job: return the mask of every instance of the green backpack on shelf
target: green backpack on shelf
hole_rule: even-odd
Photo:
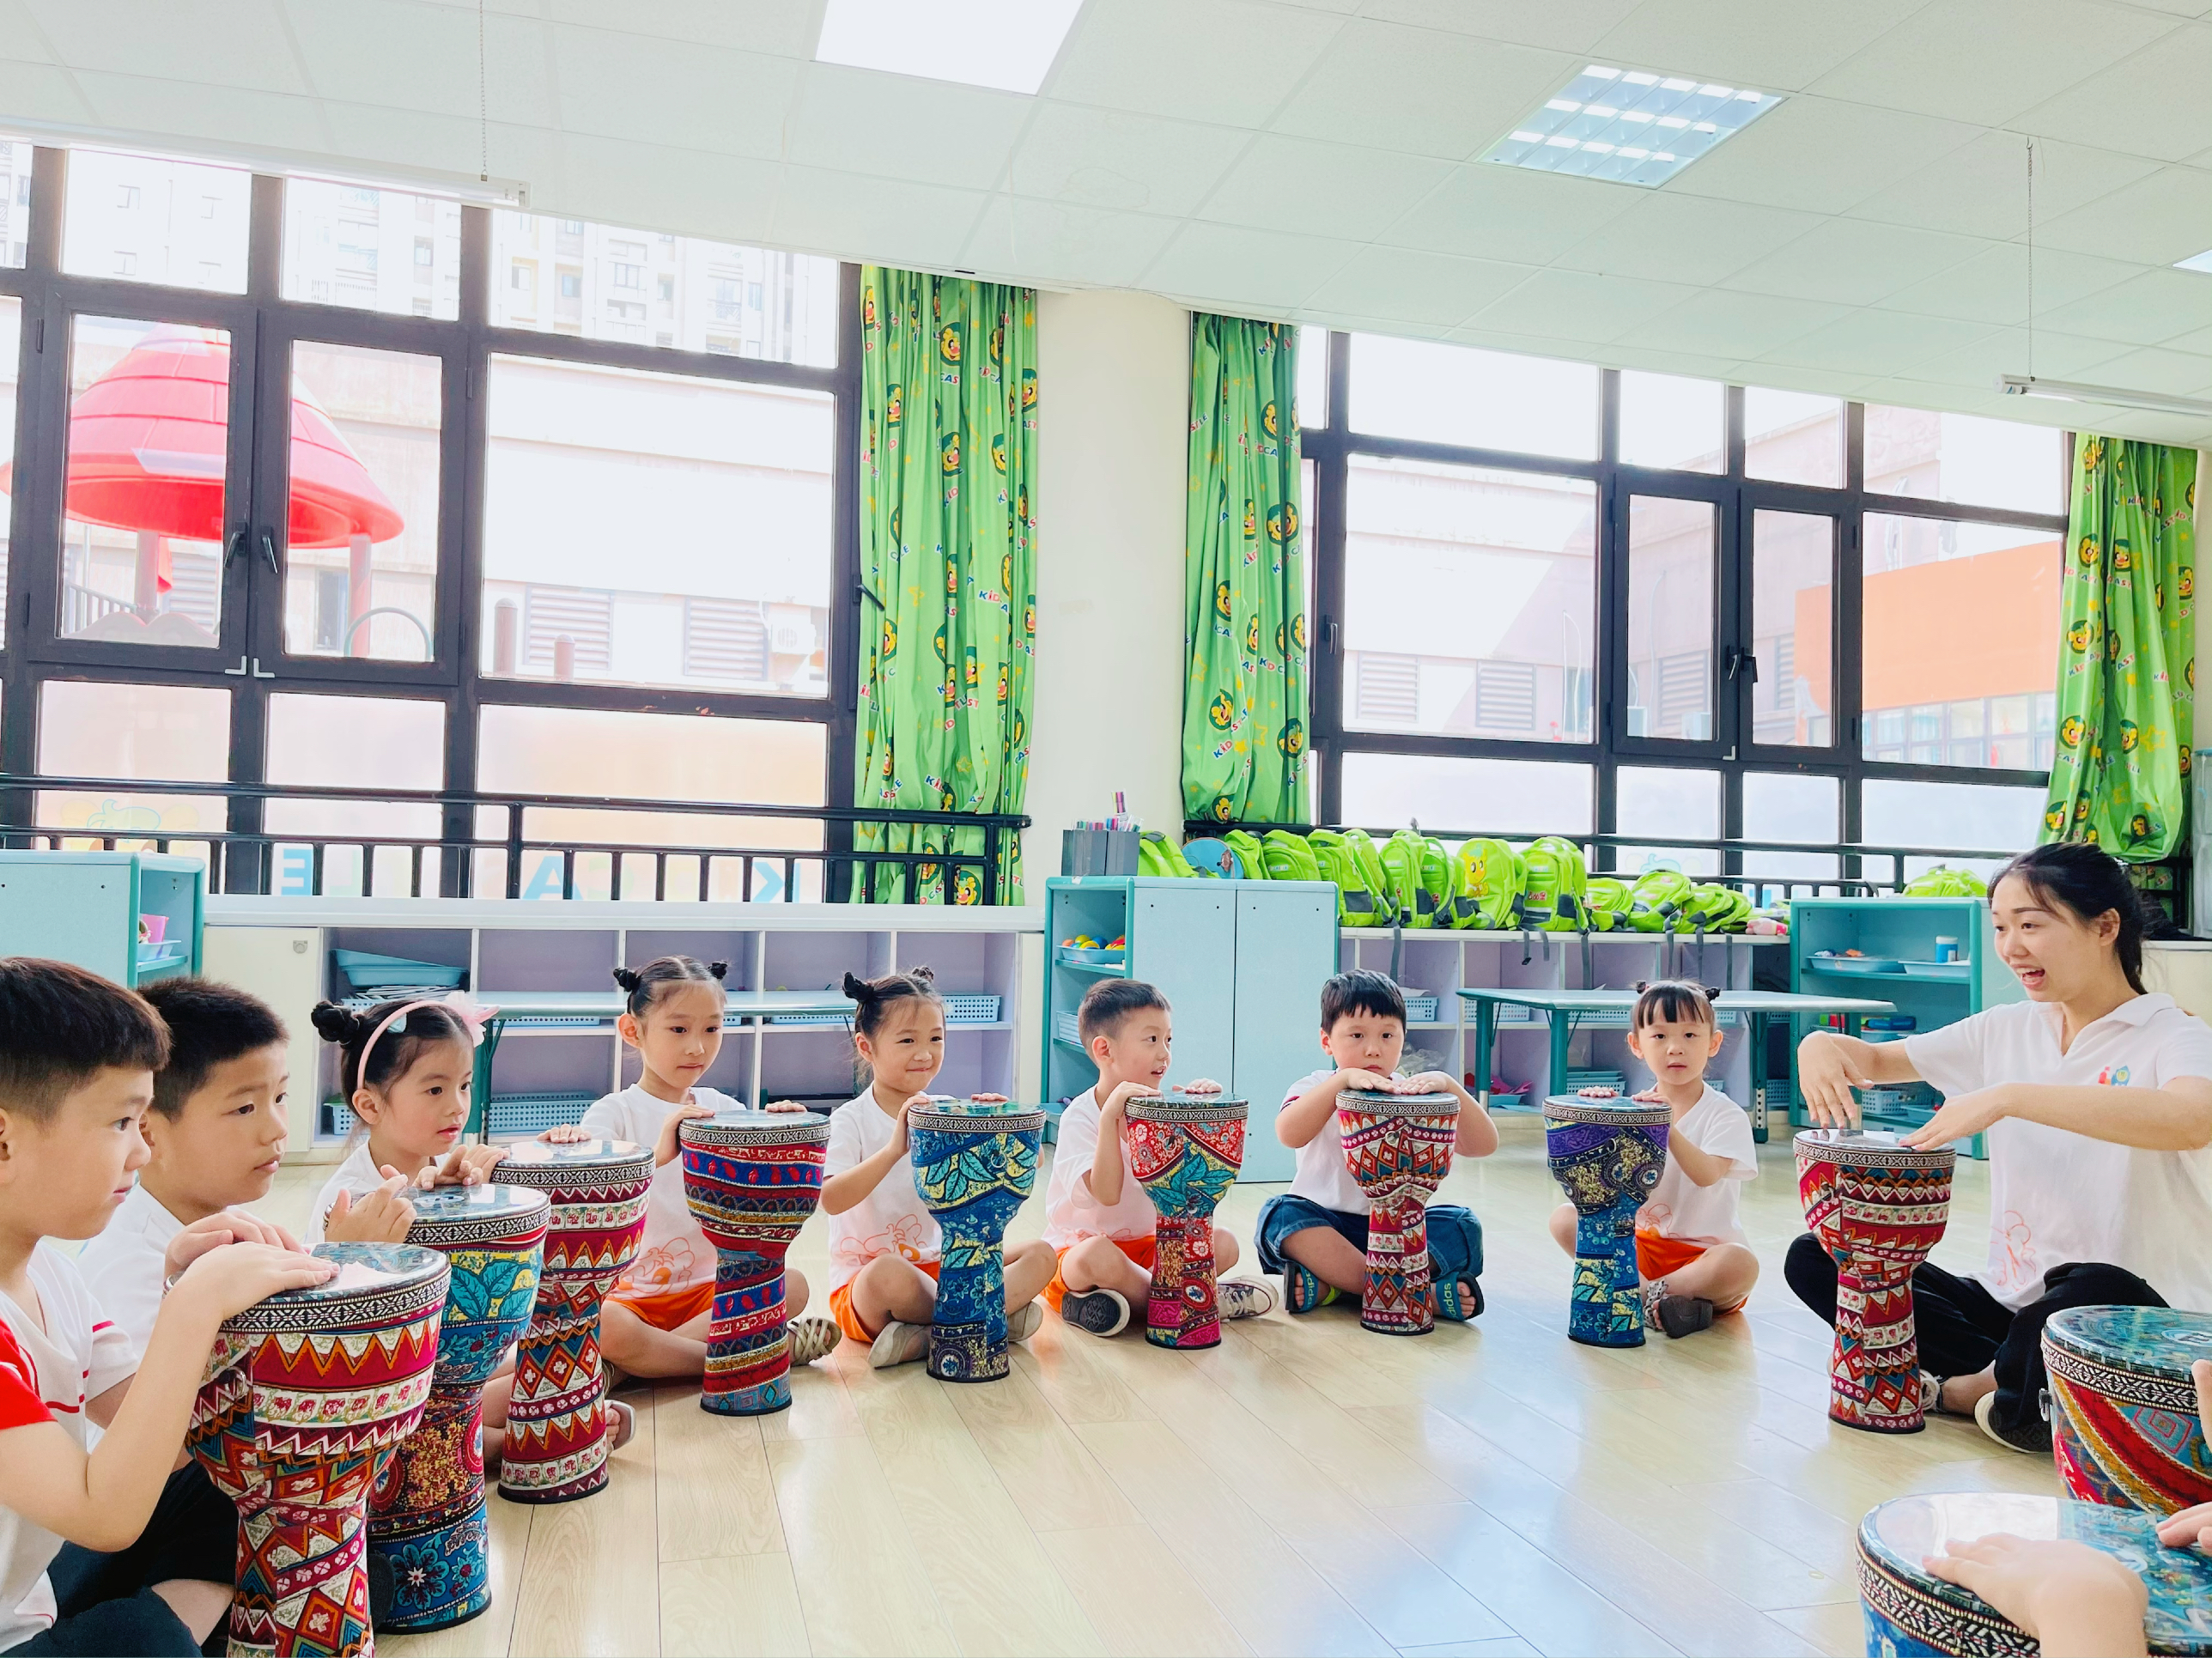
[[[1305,837],[1321,872],[1320,878],[1334,882],[1340,890],[1339,910],[1341,925],[1358,926],[1387,926],[1395,920],[1395,907],[1371,840],[1358,829],[1336,831],[1316,829]]]
[[[1197,872],[1184,858],[1181,847],[1162,831],[1141,831],[1138,874],[1143,876],[1179,878],[1198,878]]]
[[[1632,884],[1629,924],[1632,930],[1654,932],[1684,930],[1683,914],[1692,898],[1695,885],[1681,871],[1664,868],[1647,871]]]
[[[1408,928],[1425,929],[1450,926],[1453,894],[1453,867],[1441,841],[1410,829],[1395,831],[1377,851],[1389,885],[1389,890]]]
[[[1702,883],[1695,886],[1685,914],[1686,925],[1693,930],[1704,932],[1735,932],[1742,931],[1751,912],[1749,900],[1739,890],[1717,883]]]
[[[1267,832],[1261,846],[1265,878],[1271,880],[1316,882],[1326,878],[1307,836],[1294,831],[1278,829]]]
[[[1987,897],[1987,887],[1983,878],[1970,871],[1939,865],[1911,878],[1902,889],[1902,896],[1912,897]]]
[[[1241,867],[1242,878],[1254,881],[1270,878],[1265,859],[1263,845],[1259,837],[1244,829],[1229,829],[1218,837],[1236,857]]]
[[[1519,853],[1504,841],[1492,838],[1466,840],[1451,856],[1454,891],[1450,926],[1460,928],[1508,932],[1517,926],[1525,886],[1526,871]]]
[[[1612,876],[1592,876],[1588,878],[1585,896],[1585,908],[1590,931],[1603,932],[1627,928],[1632,901],[1627,883]]]
[[[1583,852],[1577,845],[1556,835],[1536,839],[1522,855],[1526,872],[1524,925],[1536,930],[1564,932],[1583,931],[1587,874]]]

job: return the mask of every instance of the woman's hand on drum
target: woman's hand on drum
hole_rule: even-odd
[[[2074,1540],[2029,1540],[2004,1533],[1949,1545],[1948,1552],[1928,1558],[1923,1564],[1936,1576],[1968,1589],[2041,1643],[2051,1655],[2109,1655],[2119,1658],[2145,1653],[2143,1624],[2148,1594],[2141,1579],[2117,1558]]]
[[[1921,1150],[1939,1147],[1976,1135],[2008,1114],[2009,1098],[2007,1088],[2001,1085],[1951,1097],[1923,1125],[1901,1138],[1904,1144]]]
[[[356,1201],[353,1193],[341,1191],[325,1220],[325,1236],[331,1242],[403,1243],[415,1219],[415,1210],[404,1195],[412,1182],[389,1164],[380,1169],[385,1184]]]
[[[173,1279],[195,1260],[214,1249],[233,1242],[251,1242],[304,1254],[304,1247],[298,1238],[284,1229],[239,1209],[227,1209],[184,1227],[172,1238],[165,1252],[165,1278]]]
[[[2159,1522],[2158,1532],[2161,1543],[2169,1547],[2192,1546],[2212,1552],[2212,1503],[2205,1503],[2182,1509]],[[2212,1361],[2198,1359],[2191,1367],[2199,1410],[2200,1427],[2212,1423]]]
[[[538,1138],[543,1143],[559,1145],[583,1143],[594,1138],[579,1125],[558,1124],[543,1132]]]
[[[1798,1056],[1799,1084],[1810,1117],[1817,1127],[1839,1128],[1856,1127],[1860,1121],[1860,1109],[1853,1088],[1866,1085],[1867,1078],[1853,1076],[1844,1042],[1824,1032],[1814,1032],[1800,1047]]]
[[[654,1155],[656,1168],[676,1161],[681,1151],[680,1128],[683,1121],[708,1118],[714,1114],[712,1109],[696,1102],[688,1101],[670,1113],[664,1121],[656,1140]]]

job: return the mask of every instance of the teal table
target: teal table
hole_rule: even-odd
[[[475,1057],[471,1115],[465,1133],[482,1137],[488,1132],[486,1114],[490,1095],[493,1061],[507,1024],[526,1023],[535,1028],[592,1029],[614,1020],[628,1009],[627,996],[618,989],[602,992],[514,992],[483,999],[491,1011]],[[732,991],[727,992],[723,1028],[731,1029],[787,1017],[819,1022],[829,1017],[849,1020],[855,1004],[836,991]]]
[[[1457,993],[1474,1005],[1475,1016],[1474,1072],[1481,1086],[1478,1096],[1487,1105],[1498,1006],[1524,1006],[1545,1014],[1549,1029],[1551,1077],[1555,1089],[1566,1074],[1568,1043],[1578,1019],[1589,1014],[1630,1014],[1638,996],[1633,990],[1462,987]],[[1768,1139],[1768,1078],[1766,1075],[1766,1035],[1771,1019],[1846,1014],[1856,1029],[1859,1019],[1895,1012],[1894,1004],[1879,999],[1770,991],[1734,990],[1722,992],[1715,1000],[1716,1011],[1744,1017],[1748,1026],[1753,1098],[1751,1108],[1755,1140]]]

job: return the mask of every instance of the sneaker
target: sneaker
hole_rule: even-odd
[[[1063,1297],[1059,1311],[1064,1322],[1097,1336],[1110,1337],[1121,1332],[1129,1323],[1132,1311],[1126,1297],[1107,1288],[1085,1292],[1067,1291]]]
[[[888,1322],[872,1345],[868,1362],[872,1369],[885,1369],[921,1359],[928,1350],[931,1326],[894,1321]]]
[[[1972,1412],[1975,1422],[1990,1439],[2008,1449],[2028,1455],[2048,1455],[2049,1443],[2020,1442],[2027,1436],[2023,1432],[2017,1437],[2009,1436],[1995,1424],[1994,1414],[1996,1394],[1993,1390],[1978,1400]]]
[[[825,1357],[839,1345],[842,1339],[842,1332],[834,1321],[819,1317],[803,1317],[791,1321],[787,1327],[790,1363],[794,1365],[811,1363]]]
[[[1293,1315],[1304,1315],[1338,1299],[1339,1291],[1326,1284],[1310,1270],[1296,1261],[1286,1262],[1284,1278],[1285,1310]]]
[[[1261,1316],[1272,1312],[1277,1304],[1278,1296],[1272,1285],[1261,1279],[1243,1278],[1219,1282],[1216,1286],[1217,1304],[1219,1318],[1233,1320]]]
[[[1438,1318],[1455,1322],[1469,1322],[1481,1315],[1486,1304],[1479,1281],[1473,1278],[1438,1278],[1434,1284],[1435,1310]]]
[[[1669,1339],[1680,1339],[1710,1327],[1714,1317],[1714,1303],[1705,1298],[1667,1295],[1658,1301],[1656,1309],[1658,1326]]]
[[[1006,1315],[1007,1339],[1013,1342],[1026,1342],[1040,1327],[1043,1320],[1043,1309],[1039,1302],[1034,1300]]]

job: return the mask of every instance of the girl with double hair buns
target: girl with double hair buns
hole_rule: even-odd
[[[2045,1380],[2039,1341],[2044,1322],[2062,1309],[2095,1304],[2166,1306],[2212,1313],[2212,1029],[2142,985],[2143,915],[2124,865],[2093,845],[2064,843],[2039,846],[2010,860],[1990,885],[1996,953],[2019,980],[2027,998],[1889,1045],[1815,1030],[1799,1046],[1799,1084],[1815,1124],[1842,1128],[1859,1121],[1853,1088],[1924,1080],[1943,1091],[1946,1103],[1905,1143],[1929,1148],[1986,1133],[1990,1163],[1990,1226],[1986,1266],[1966,1277],[1924,1263],[1913,1272],[1925,1410],[1973,1418],[1993,1439],[2014,1449],[2049,1455],[2049,1431],[2038,1406]],[[1837,1272],[1827,1254],[1809,1233],[1790,1246],[1784,1276],[1801,1301],[1833,1323]]]

